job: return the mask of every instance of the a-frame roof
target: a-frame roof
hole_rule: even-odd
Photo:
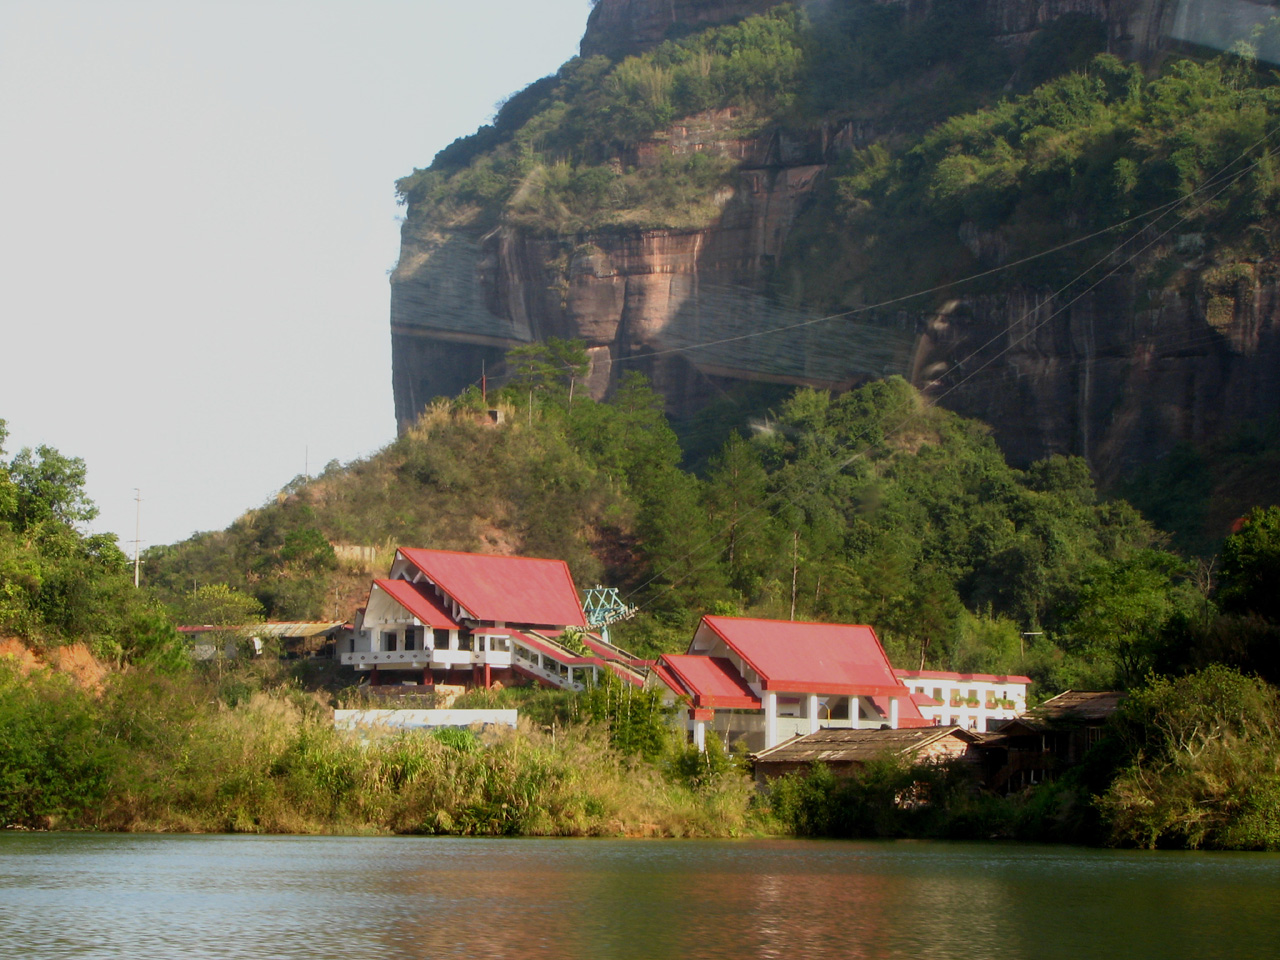
[[[907,696],[907,690],[897,677],[873,629],[864,625],[848,625],[709,616],[704,617],[690,649],[699,644],[699,635],[708,630],[721,639],[759,674],[762,689],[767,690],[845,695],[878,695]]]
[[[398,554],[414,566],[476,620],[551,626],[586,626],[577,592],[566,564],[559,560],[487,555],[400,547]]]
[[[378,579],[372,583],[368,604],[375,604],[377,592],[381,591],[414,616],[423,625],[436,629],[458,629],[459,625],[445,608],[429,584],[416,584],[401,580]]]

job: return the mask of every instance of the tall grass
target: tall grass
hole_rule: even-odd
[[[0,766],[8,800],[0,812],[5,824],[66,829],[163,832],[358,833],[579,836],[728,836],[764,830],[748,779],[737,773],[695,787],[668,773],[663,764],[627,757],[610,746],[606,727],[581,722],[549,732],[526,722],[517,730],[349,734],[334,730],[328,707],[314,695],[288,685],[246,691],[242,682],[196,676],[175,680],[138,672],[115,677],[101,697],[52,681],[28,682],[8,673],[3,702],[5,730],[31,732],[45,725],[51,732],[26,752],[5,738]],[[60,728],[49,724],[58,716],[68,718]],[[31,775],[44,769],[43,782]]]

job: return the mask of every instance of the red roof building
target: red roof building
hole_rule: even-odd
[[[392,565],[391,577],[431,583],[452,602],[459,616],[477,621],[518,624],[563,629],[569,626],[585,628],[586,624],[579,598],[567,565],[559,560],[474,554],[446,551],[400,548]]]
[[[662,657],[654,671],[655,681],[667,687],[673,699],[686,701],[694,739],[701,747],[708,722],[727,740],[745,739],[751,749],[766,749],[791,736],[810,733],[825,727],[872,728],[926,725],[909,691],[897,678],[872,627],[862,626],[708,616],[702,620],[685,655]]]
[[[568,627],[584,632],[586,623],[568,567],[562,561],[403,548],[398,549],[388,577],[372,582],[367,604],[358,617],[356,633],[340,656],[341,661],[369,674],[375,686],[389,673],[399,684],[420,674],[423,684],[445,683],[464,686],[531,681],[569,689],[581,689],[607,667],[635,684],[643,679],[614,647],[595,641],[591,647],[563,637]]]

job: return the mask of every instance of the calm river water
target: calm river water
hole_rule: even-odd
[[[1280,856],[1117,852],[998,844],[739,841],[470,840],[425,838],[282,838],[0,834],[0,958],[278,958],[400,960],[424,958],[823,958],[1001,958],[1280,958]]]

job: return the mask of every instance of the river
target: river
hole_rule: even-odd
[[[435,958],[814,958],[1026,960],[1049,958],[1280,958],[1280,855],[1129,852],[1021,845],[902,842],[518,840],[475,839],[89,835],[0,833],[0,958],[75,958],[401,960]]]

